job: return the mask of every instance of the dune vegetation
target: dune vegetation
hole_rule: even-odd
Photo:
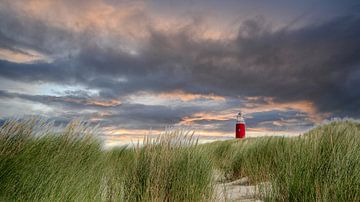
[[[60,130],[50,123],[34,119],[28,120],[12,120],[3,124],[0,129],[0,201],[208,201],[214,198],[214,171],[220,172],[226,180],[230,181],[247,176],[253,185],[262,182],[270,182],[271,189],[260,190],[258,198],[267,201],[360,201],[360,124],[353,121],[334,121],[316,128],[298,137],[289,138],[281,137],[248,138],[241,140],[218,141],[206,144],[198,144],[190,132],[178,130],[168,131],[153,139],[145,138],[143,144],[133,147],[123,147],[104,150],[100,140],[94,137],[94,131],[84,123],[75,121]]]
[[[220,169],[224,174],[226,179],[232,180],[246,176],[249,177],[251,183],[256,184],[260,182],[270,182],[272,189],[260,190],[260,198],[267,201],[360,201],[360,123],[352,121],[333,121],[333,122],[320,126],[298,137],[289,138],[281,137],[251,138],[245,139],[241,141],[231,141],[215,142],[204,146],[208,148],[213,157],[215,168]]]
[[[124,147],[110,150],[102,150],[101,142],[91,135],[93,131],[88,129],[87,125],[80,122],[72,122],[62,131],[55,132],[52,125],[38,120],[28,120],[26,121],[13,121],[7,122],[0,128],[0,201],[11,201],[15,200],[26,201],[177,201],[190,200],[195,201],[210,199],[212,191],[210,186],[212,174],[211,162],[197,147],[196,142],[192,140],[190,135],[184,132],[178,131],[163,134],[155,139],[145,139],[143,146],[128,148]]]

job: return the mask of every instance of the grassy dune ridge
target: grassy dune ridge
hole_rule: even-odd
[[[4,124],[0,130],[0,201],[14,200],[27,201],[165,201],[178,201],[189,200],[196,201],[210,199],[212,191],[211,182],[212,175],[211,162],[186,132],[176,131],[162,134],[158,139],[145,139],[143,147],[127,148],[119,148],[106,151],[102,150],[100,141],[91,136],[92,131],[87,129],[86,125],[80,122],[72,122],[60,133],[55,134],[52,126],[38,120],[29,120],[25,121],[11,121]]]
[[[207,201],[213,198],[213,171],[218,170],[229,181],[248,176],[252,184],[263,182],[271,182],[271,189],[263,190],[258,197],[270,201],[286,201],[290,200],[301,201],[355,201],[360,200],[360,124],[353,121],[337,121],[318,127],[299,137],[289,138],[278,137],[250,138],[239,140],[221,141],[199,145],[189,132],[177,130],[165,132],[156,139],[144,139],[144,146],[115,148],[110,150],[102,150],[101,141],[91,136],[94,132],[83,122],[72,122],[61,131],[55,130],[52,124],[34,119],[21,121],[17,120],[6,122],[0,129],[0,201],[7,201],[140,201]]]
[[[254,184],[267,181],[271,182],[271,190],[263,191],[262,198],[271,201],[356,201],[360,200],[360,123],[352,121],[335,121],[330,123],[316,128],[308,132],[301,136],[292,138],[277,137],[255,138],[249,138],[243,141],[235,141],[215,142],[204,146],[212,153],[216,167],[224,172],[226,178],[230,180],[239,178],[247,175]]]

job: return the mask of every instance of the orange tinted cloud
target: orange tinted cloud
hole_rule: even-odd
[[[19,1],[14,1],[8,0],[7,5],[19,13],[19,15],[37,19],[56,27],[58,27],[76,32],[80,32],[86,30],[93,30],[99,36],[113,37],[119,39],[124,37],[130,43],[138,43],[140,39],[145,39],[150,36],[152,31],[156,31],[169,34],[177,34],[181,30],[186,30],[195,39],[205,40],[209,39],[216,40],[222,39],[230,34],[219,28],[219,26],[214,26],[214,19],[209,23],[204,20],[202,21],[194,20],[190,15],[185,18],[171,15],[165,16],[157,13],[153,11],[146,1],[118,1],[114,3],[110,3],[106,1],[100,0],[75,1],[69,0],[56,1],[52,0],[27,0],[26,3]],[[137,41],[132,41],[134,39]]]
[[[209,104],[207,103],[211,102],[211,104],[219,104],[222,102],[226,101],[226,97],[219,96],[212,94],[203,94],[187,93],[183,91],[178,90],[174,90],[176,91],[165,92],[154,94],[156,93],[146,92],[140,92],[133,94],[130,95],[123,98],[124,99],[131,103],[138,103],[148,105],[167,105],[172,104],[174,105],[179,103],[173,101],[179,101],[186,102],[197,101],[200,99],[201,102],[204,102],[204,104]]]
[[[184,117],[180,123],[178,124],[182,124],[189,125],[193,123],[193,122],[205,120],[210,121],[223,121],[227,120],[234,119],[234,118],[236,114],[232,113],[227,113],[229,112],[223,113],[215,113],[199,112],[201,113],[196,113],[188,117]]]
[[[213,100],[218,102],[222,102],[225,101],[225,97],[219,96],[212,94],[197,94],[187,93],[183,91],[178,90],[176,91],[161,93],[158,95],[160,98],[172,100],[173,99],[178,99],[182,101],[192,101],[198,99],[202,99]]]
[[[37,19],[52,25],[53,26],[72,30],[73,31],[82,31],[89,28],[96,29],[99,35],[113,33],[116,35],[125,31],[133,33],[139,33],[139,30],[142,26],[137,22],[132,23],[137,16],[144,12],[144,2],[138,1],[121,1],[116,7],[116,4],[110,4],[105,1],[97,0],[79,1],[65,0],[61,1],[47,0],[29,0],[25,3],[20,1],[9,1],[7,2],[9,6],[23,16]],[[136,31],[132,29],[136,27]]]
[[[49,60],[46,56],[42,54],[32,50],[22,50],[16,51],[0,48],[0,59],[6,60],[11,62],[20,63],[30,63],[38,61],[44,61]]]
[[[222,111],[210,112],[204,112],[196,113],[188,117],[184,117],[180,124],[184,124],[187,125],[192,124],[197,121],[207,120],[208,121],[224,121],[228,120],[235,119],[236,115],[239,110],[243,111],[245,114],[249,114],[257,112],[266,112],[275,110],[282,111],[295,110],[300,111],[306,113],[309,117],[309,119],[315,123],[319,123],[325,119],[329,114],[323,113],[318,112],[318,111],[313,103],[309,101],[302,101],[288,102],[282,103],[274,102],[274,98],[265,98],[265,104],[250,103],[252,102],[246,103],[243,107],[227,109]],[[260,97],[249,97],[248,100],[253,101],[260,99]]]
[[[290,110],[294,110],[301,111],[307,113],[311,121],[318,123],[325,119],[329,114],[325,113],[320,113],[312,102],[305,100],[301,101],[287,102],[274,102],[274,98],[266,98],[266,104],[254,104],[250,103],[246,104],[244,109],[241,109],[246,113],[263,112],[275,110],[284,111]],[[255,99],[257,98],[252,98]]]
[[[91,99],[77,98],[59,97],[50,97],[49,99],[53,101],[62,101],[66,102],[79,104],[96,106],[101,107],[111,107],[120,105],[122,102],[119,100],[99,100]]]
[[[105,107],[110,107],[120,105],[122,102],[119,100],[115,100],[116,99],[112,100],[102,100],[104,101],[98,100],[87,100],[86,104],[89,105],[93,105]]]

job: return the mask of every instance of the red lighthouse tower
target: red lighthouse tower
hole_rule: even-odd
[[[235,134],[236,132],[236,138],[245,138],[246,127],[245,122],[243,115],[242,111],[241,113],[240,111],[237,116],[236,129]]]

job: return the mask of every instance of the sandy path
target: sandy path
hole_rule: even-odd
[[[259,197],[259,190],[262,189],[270,187],[269,183],[261,183],[257,185],[249,185],[248,178],[244,177],[246,178],[241,178],[241,179],[226,183],[217,182],[215,186],[215,200],[218,201],[244,201],[242,202],[249,201],[247,202],[254,201],[262,201]]]

